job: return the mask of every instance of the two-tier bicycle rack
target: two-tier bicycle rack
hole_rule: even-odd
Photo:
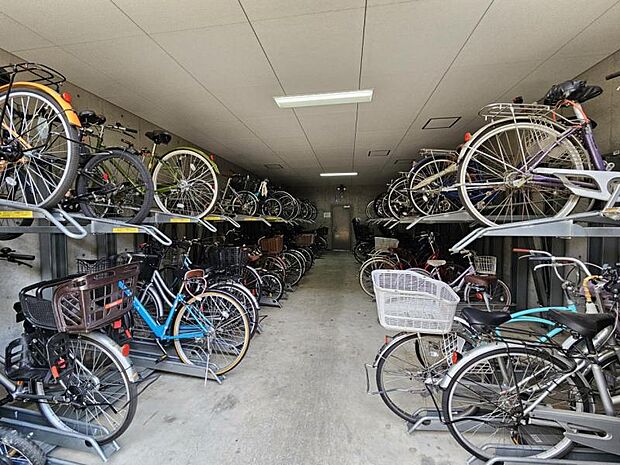
[[[565,239],[578,238],[601,238],[620,237],[620,208],[616,206],[620,199],[620,183],[614,189],[609,198],[605,198],[605,205],[599,210],[571,214],[561,218],[544,218],[521,221],[517,218],[502,218],[506,222],[493,226],[477,226],[450,248],[451,252],[455,253],[465,249],[478,239],[489,237],[516,237],[541,238],[545,237]],[[535,459],[527,456],[533,450],[545,450],[540,447],[533,446],[488,444],[482,448],[494,451],[495,457],[485,462],[473,457],[468,460],[467,465],[518,465],[522,464],[537,465],[543,464],[554,465],[605,465],[619,463],[620,456],[607,453],[591,448],[577,446],[566,456],[561,459]],[[411,216],[398,219],[390,218],[379,218],[369,219],[367,223],[385,226],[390,230],[402,225],[408,232],[419,225],[442,224],[468,224],[474,226],[479,224],[466,210],[462,209],[458,211],[425,216]],[[435,408],[419,408],[413,415],[416,421],[406,423],[408,433],[412,434],[417,431],[447,431],[447,427],[441,421],[441,417]],[[614,176],[608,172],[602,174],[607,179],[618,179],[618,173]],[[620,419],[617,419],[616,434],[620,436]]]
[[[43,272],[51,274],[58,261],[53,259],[57,251],[53,245],[63,237],[79,240],[91,235],[98,237],[114,237],[119,234],[143,234],[164,245],[170,245],[173,241],[159,229],[158,225],[198,225],[210,232],[217,232],[216,224],[228,224],[235,228],[240,228],[241,224],[253,222],[269,227],[276,223],[292,223],[282,218],[271,216],[260,216],[209,214],[201,218],[187,215],[175,215],[154,211],[140,224],[131,224],[122,219],[94,218],[56,208],[49,210],[32,205],[0,199],[0,220],[11,219],[33,220],[29,226],[11,225],[0,225],[0,233],[35,234],[49,235],[52,245],[41,243]],[[47,456],[47,463],[51,465],[79,465],[78,463],[57,457],[54,451],[64,448],[93,454],[104,462],[120,448],[117,441],[101,446],[93,437],[69,431],[62,431],[50,425],[38,411],[19,407],[14,402],[0,406],[0,424],[18,431],[36,442]],[[167,355],[163,357],[162,350],[153,342],[133,341],[130,357],[143,378],[155,372],[165,372],[221,382],[225,377],[214,375],[213,371],[199,366],[184,364],[170,348],[166,348]],[[263,305],[277,306],[273,299],[267,299]],[[56,248],[66,251],[66,246]]]

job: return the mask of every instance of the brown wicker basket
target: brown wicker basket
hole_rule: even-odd
[[[300,234],[295,237],[295,243],[297,246],[304,247],[308,247],[313,245],[314,244],[315,234],[309,233],[303,233],[305,234]]]
[[[115,267],[89,274],[64,282],[55,289],[52,300],[57,329],[61,332],[73,333],[93,331],[117,320],[130,310],[133,305],[133,297],[127,296],[119,286],[119,281],[123,281],[126,287],[134,292],[140,268],[138,262]]]
[[[261,238],[259,241],[259,245],[263,253],[268,254],[278,254],[282,252],[284,247],[284,241],[282,235],[277,235],[277,236],[266,238]]]

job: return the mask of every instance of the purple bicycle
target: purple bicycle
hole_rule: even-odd
[[[588,86],[585,81],[571,80],[552,87],[542,100],[542,104],[498,103],[485,106],[479,114],[491,121],[473,135],[460,151],[457,183],[461,200],[468,212],[481,223],[491,226],[498,224],[548,217],[565,217],[574,211],[582,198],[609,201],[613,184],[620,180],[620,172],[610,171],[614,168],[604,160],[594,138],[593,131],[594,124],[588,117],[581,104],[601,94],[603,90],[598,86]],[[620,72],[607,75],[606,80],[620,76]],[[591,203],[581,201],[587,207]]]

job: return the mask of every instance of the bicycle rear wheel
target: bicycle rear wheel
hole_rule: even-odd
[[[154,192],[153,182],[150,174],[141,159],[132,154],[119,149],[109,149],[104,153],[95,155],[88,161],[77,180],[76,189],[82,212],[88,217],[115,218],[127,218],[128,223],[139,224],[147,217],[153,204]]]
[[[532,173],[530,165],[540,168],[567,169],[586,169],[589,165],[587,152],[575,137],[562,138],[559,130],[550,124],[527,122],[515,122],[502,125],[475,135],[463,149],[463,155],[459,164],[458,179],[459,193],[462,203],[470,214],[481,223],[491,226],[507,222],[522,221],[545,217],[565,217],[576,207],[579,198],[553,176],[540,176]]]
[[[71,336],[67,342],[69,358],[73,372],[59,383],[53,385],[37,382],[35,388],[38,395],[68,400],[58,403],[43,400],[39,402],[39,408],[48,421],[56,428],[66,431],[73,431],[94,437],[101,444],[110,442],[118,438],[129,426],[135,414],[138,400],[136,384],[132,382],[122,364],[109,348],[86,335]]]
[[[201,153],[194,149],[181,148],[169,152],[158,162],[152,175],[155,192],[155,200],[159,208],[166,213],[202,217],[211,211],[217,199],[218,185],[215,171],[210,161]]]
[[[457,190],[450,189],[456,182],[456,160],[449,157],[439,157],[435,156],[420,160],[412,169],[408,178],[408,192],[411,201],[416,210],[423,215],[430,215],[455,211],[461,208]]]
[[[546,351],[529,347],[505,347],[481,348],[481,354],[461,364],[443,393],[442,411],[451,435],[469,452],[485,462],[493,457],[492,453],[483,446],[487,444],[535,444],[535,438],[544,435],[548,449],[542,452],[532,451],[530,456],[544,459],[564,456],[574,444],[563,435],[563,430],[558,424],[557,428],[544,424],[544,431],[538,423],[523,411],[533,402],[545,394],[543,405],[550,408],[583,412],[592,412],[592,404],[588,385],[578,373],[563,380],[563,374],[571,371],[570,362],[559,358]]]

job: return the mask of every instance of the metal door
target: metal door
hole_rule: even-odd
[[[334,205],[332,208],[332,250],[351,250],[351,210],[350,205]]]

